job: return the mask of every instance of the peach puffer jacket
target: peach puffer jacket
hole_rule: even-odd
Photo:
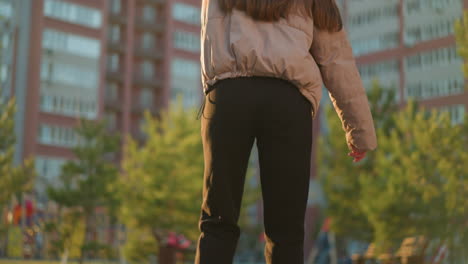
[[[376,135],[368,101],[359,73],[357,69],[350,44],[345,31],[331,33],[314,28],[313,19],[292,13],[287,19],[282,19],[273,23],[255,21],[243,12],[236,10],[226,15],[220,10],[217,0],[203,0],[202,11],[201,49],[202,81],[206,93],[209,86],[222,79],[246,76],[265,76],[281,78],[292,82],[311,103],[314,117],[319,106],[323,83],[328,90],[335,109],[342,121],[348,144],[360,150],[371,150],[377,148]]]

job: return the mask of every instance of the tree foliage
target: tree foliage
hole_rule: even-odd
[[[468,132],[466,124],[461,126],[453,125],[447,113],[441,114],[434,111],[430,113],[417,109],[415,103],[410,103],[405,110],[395,115],[396,127],[388,136],[379,130],[379,151],[375,152],[374,173],[365,175],[360,178],[362,193],[360,204],[375,231],[374,241],[383,248],[390,248],[401,242],[404,237],[422,235],[430,239],[443,239],[453,246],[454,239],[467,239],[468,205],[463,197],[468,197],[468,155],[466,151]]]
[[[16,197],[16,201],[21,202],[23,197],[22,194],[32,190],[34,181],[36,175],[34,167],[34,161],[31,159],[24,160],[22,164],[15,166],[13,160],[16,143],[16,139],[14,129],[15,124],[14,117],[16,109],[15,98],[7,99],[1,97],[2,91],[0,86],[0,216],[3,220],[8,218],[2,215],[5,207],[9,208],[13,197]],[[0,220],[0,240],[7,240],[2,244],[6,247],[8,247],[9,222],[6,223],[2,220]]]
[[[340,235],[375,243],[378,250],[385,251],[396,248],[405,237],[418,236],[422,235],[431,240],[445,241],[454,255],[458,251],[459,245],[466,245],[468,237],[468,204],[465,199],[468,195],[468,126],[466,121],[460,125],[453,125],[447,113],[434,111],[429,112],[411,102],[401,111],[387,111],[381,99],[377,104],[383,111],[374,111],[378,138],[378,150],[370,154],[367,160],[358,165],[352,165],[346,156],[344,138],[339,128],[339,122],[329,118],[330,132],[323,141],[325,151],[322,157],[324,161],[321,171],[325,179],[325,187],[330,205],[328,212],[332,219],[332,228]],[[371,101],[376,104],[371,95]]]
[[[14,117],[16,110],[16,106],[14,98],[7,100],[0,98],[0,208],[3,208],[11,199],[13,195],[17,196],[18,200],[21,200],[21,193],[29,191],[32,189],[35,175],[33,160],[26,160],[21,166],[14,166],[13,159],[16,143],[16,139],[14,129]]]
[[[118,171],[116,166],[111,159],[119,147],[119,140],[117,135],[108,135],[104,123],[82,119],[75,130],[79,139],[79,143],[72,149],[76,159],[69,161],[63,166],[59,181],[48,188],[48,197],[59,205],[70,210],[76,210],[81,213],[81,217],[85,222],[85,240],[82,246],[82,252],[81,257],[85,257],[86,252],[93,252],[101,248],[96,243],[96,208],[114,208],[116,199],[115,195],[111,190],[110,185],[117,180]],[[76,214],[71,217],[66,217],[64,220],[76,221]]]
[[[192,110],[186,111],[180,103],[163,112],[160,117],[153,117],[146,112],[144,131],[148,138],[143,146],[139,146],[135,140],[128,140],[122,164],[123,168],[123,173],[116,188],[122,203],[121,210],[124,222],[129,229],[146,230],[160,246],[164,242],[167,232],[172,231],[186,235],[190,239],[194,240],[199,236],[196,228],[200,212],[203,170],[203,152],[200,134],[200,123],[194,118],[195,114]]]
[[[63,263],[70,257],[79,257],[84,238],[84,222],[82,213],[76,209],[61,208],[60,213],[60,217],[54,221],[47,221],[42,224],[42,229],[48,237],[50,242],[47,254],[55,258],[61,257]]]
[[[326,134],[320,138],[319,167],[319,174],[322,179],[328,202],[327,212],[332,219],[331,224],[334,231],[340,236],[367,241],[373,237],[373,230],[365,214],[359,206],[359,202],[361,195],[361,186],[358,179],[365,173],[372,172],[375,157],[373,153],[369,153],[367,158],[358,165],[352,163],[350,158],[347,154],[349,150],[342,132],[342,124],[332,108],[326,109],[326,118],[328,130]],[[395,89],[385,88],[375,81],[368,94],[372,112],[375,122],[375,126],[388,134],[394,126],[394,121],[391,117],[392,113],[397,112],[397,106],[395,102]]]
[[[121,217],[128,230],[128,238],[126,246],[126,256],[135,261],[145,261],[152,255],[161,255],[157,252],[163,249],[168,232],[175,232],[184,235],[194,243],[199,237],[198,222],[200,215],[204,168],[200,121],[195,119],[195,111],[191,109],[184,109],[180,101],[172,106],[155,118],[147,112],[143,129],[147,137],[145,142],[140,146],[136,140],[128,140],[122,164],[123,170],[120,178],[115,187],[121,201]],[[247,221],[247,207],[258,201],[259,193],[257,187],[251,184],[252,168],[248,173],[242,212],[240,222],[246,229],[253,228]]]

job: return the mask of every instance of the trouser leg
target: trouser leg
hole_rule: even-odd
[[[304,264],[304,229],[305,213],[307,204],[309,184],[312,140],[312,121],[310,103],[301,95],[297,89],[289,87],[280,87],[284,89],[272,89],[270,96],[271,102],[266,102],[270,106],[265,110],[261,127],[257,140],[259,155],[260,168],[264,213],[264,220],[266,237],[265,256],[267,264]]]
[[[232,263],[240,232],[237,222],[238,222],[247,166],[254,140],[253,126],[249,120],[249,108],[245,106],[243,97],[247,96],[240,87],[231,87],[231,82],[225,82],[220,84],[205,97],[205,108],[202,114],[202,135],[205,165],[202,212],[199,226],[201,233],[198,243],[195,264],[228,264]]]

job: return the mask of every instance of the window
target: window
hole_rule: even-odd
[[[462,1],[460,0],[427,0],[428,3],[424,3],[425,5],[435,11],[439,11],[445,8],[452,7],[455,5],[453,4],[462,4]],[[421,3],[421,0],[417,0],[420,1]]]
[[[461,124],[464,122],[466,113],[466,109],[465,105],[458,104],[460,105],[452,105],[438,108],[442,112],[449,112],[450,118],[453,125],[456,125]]]
[[[174,3],[172,10],[172,15],[175,20],[190,24],[196,25],[200,25],[201,11],[202,10],[198,7],[194,6],[183,3]]]
[[[171,96],[172,100],[176,99],[178,95],[182,95],[184,100],[184,107],[192,107],[198,105],[201,99],[201,95],[202,91],[201,89],[200,72],[200,66],[199,62],[178,58],[174,58],[171,64],[171,73],[172,82]]]
[[[461,63],[461,58],[457,55],[456,46],[441,48],[429,51],[423,52],[410,56],[406,58],[406,64],[408,71],[425,69],[430,67],[448,65],[455,63]]]
[[[147,78],[151,78],[153,77],[155,72],[154,65],[152,62],[148,61],[144,61],[141,65],[141,69],[143,77]]]
[[[172,72],[175,76],[180,77],[195,78],[200,76],[200,67],[199,63],[191,60],[188,60],[180,58],[174,58],[171,65]]]
[[[95,70],[81,66],[59,62],[51,60],[46,57],[42,57],[41,76],[41,80],[48,82],[64,84],[77,87],[96,90],[98,86],[98,74]]]
[[[8,65],[2,64],[0,64],[0,82],[6,81],[8,78],[9,73],[9,69]]]
[[[155,38],[153,34],[146,32],[142,37],[142,45],[144,49],[150,49],[154,48],[155,44]]]
[[[397,60],[390,60],[392,61],[387,61],[378,63],[363,65],[359,66],[359,70],[361,77],[366,78],[375,78],[379,75],[395,73],[399,73],[399,65]]]
[[[117,14],[121,12],[121,0],[110,0],[110,8],[112,13]]]
[[[0,17],[9,18],[13,16],[13,13],[14,11],[12,6],[11,3],[0,1]]]
[[[399,45],[399,34],[396,32],[389,33],[374,37],[367,39],[360,39],[352,42],[353,52],[356,56],[360,55],[365,54],[396,47]]]
[[[144,20],[148,22],[154,22],[156,18],[156,13],[155,9],[151,6],[144,6],[142,10],[142,15]]]
[[[195,52],[199,52],[200,50],[200,37],[198,34],[182,31],[176,31],[173,33],[174,45],[176,48],[188,51]]]
[[[395,18],[395,20],[398,16],[398,9],[397,5],[393,4],[394,5],[376,8],[367,10],[350,16],[348,21],[351,26],[358,26],[367,25],[373,23],[377,22],[376,21],[388,18]]]
[[[44,32],[43,45],[45,49],[42,54],[40,71],[41,85],[40,92],[41,100],[40,107],[41,111],[76,117],[77,116],[92,119],[97,117],[97,97],[100,76],[99,67],[99,50],[100,43],[94,40],[53,30],[47,29]],[[53,51],[60,51],[61,53],[55,55]]]
[[[148,89],[142,89],[140,93],[140,104],[144,107],[149,107],[153,105],[153,94],[152,90]]]
[[[118,85],[114,83],[109,83],[106,87],[105,93],[106,99],[115,100],[119,99],[118,98]]]
[[[57,158],[44,156],[38,156],[35,160],[35,166],[36,170],[41,177],[45,178],[46,181],[52,183],[59,177],[61,173],[62,167],[67,161],[67,160],[61,158]]]
[[[39,128],[38,139],[41,144],[58,146],[65,147],[72,147],[76,146],[78,142],[78,138],[74,130],[74,128],[55,125],[41,124]]]
[[[109,56],[108,55],[108,59],[107,66],[109,71],[112,72],[117,72],[119,69],[119,55],[117,54],[113,54]]]
[[[2,37],[1,41],[1,45],[0,47],[3,49],[8,49],[11,43],[10,40],[11,42],[11,36],[8,34],[4,34]]]
[[[451,117],[453,125],[454,124],[459,124],[463,123],[465,119],[466,109],[465,105],[457,105],[453,107],[452,108]]]
[[[420,0],[414,0],[412,1],[408,1],[406,5],[406,9],[408,14],[411,14],[417,12],[421,10],[421,4]]]
[[[454,33],[454,24],[457,17],[450,17],[452,18],[437,21],[430,24],[424,24],[414,27],[406,29],[405,34],[406,41],[411,44],[417,43],[418,42],[425,41],[437,38],[448,36]]]
[[[419,80],[421,81],[413,82],[408,84],[405,92],[407,97],[412,97],[416,99],[428,99],[430,98],[446,96],[463,93],[464,89],[465,83],[463,78],[458,78],[454,79],[450,79],[429,81]]]
[[[50,29],[45,29],[43,33],[43,38],[42,42],[43,48],[51,50],[69,53],[80,56],[97,59],[100,57],[100,43],[98,40],[58,31]]]
[[[59,0],[45,0],[44,5],[44,14],[49,17],[61,20],[68,22],[90,27],[95,28],[101,27],[102,23],[102,16],[101,12],[97,9],[87,7],[80,5],[70,3]]]
[[[112,25],[109,32],[109,38],[112,43],[116,43],[120,42],[121,34],[120,27],[117,25]]]
[[[76,96],[70,95],[63,95],[55,94],[48,92],[41,91],[40,103],[40,107],[41,111],[52,113],[57,113],[63,115],[74,117],[78,116],[93,119],[97,118],[97,102],[95,98],[81,98]]]
[[[107,128],[111,130],[116,129],[117,125],[117,117],[116,113],[108,112],[104,114],[105,125],[106,123]]]

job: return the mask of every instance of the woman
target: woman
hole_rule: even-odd
[[[318,110],[323,83],[328,90],[335,108],[342,121],[351,154],[357,162],[364,157],[366,151],[376,149],[376,137],[368,102],[336,4],[331,0],[203,0],[202,11],[202,76],[205,94],[205,103],[201,111],[205,166],[202,210],[199,228],[202,232],[197,247],[196,264],[225,264],[232,263],[240,231],[237,223],[239,215],[246,170],[251,149],[255,140],[259,153],[260,173],[264,212],[264,221],[266,238],[265,255],[267,263],[284,264],[303,264],[304,221],[308,195],[310,170],[312,137],[312,121]]]

